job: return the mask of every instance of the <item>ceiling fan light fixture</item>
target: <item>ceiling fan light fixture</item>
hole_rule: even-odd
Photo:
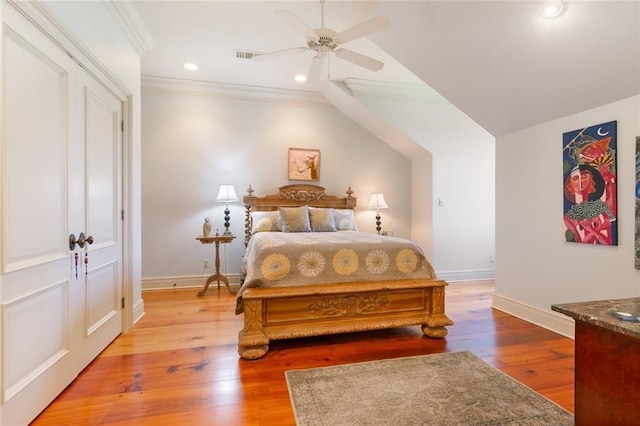
[[[192,63],[185,63],[184,66],[184,68],[190,71],[194,71],[198,70],[198,66]]]
[[[236,50],[236,57],[249,58],[253,60],[259,60],[271,58],[285,54],[305,52],[310,50],[317,53],[312,60],[306,81],[310,83],[318,82],[324,67],[324,63],[332,52],[336,57],[373,71],[378,71],[383,67],[384,63],[364,55],[338,47],[342,44],[365,37],[389,27],[389,20],[381,15],[355,25],[339,33],[324,25],[324,6],[327,0],[320,0],[321,10],[321,28],[312,29],[296,15],[291,11],[279,10],[274,13],[297,32],[306,38],[306,46],[297,47],[262,53],[254,53],[249,56],[241,55]]]
[[[296,82],[305,82],[307,81],[307,77],[305,75],[299,74],[294,77],[294,78]]]

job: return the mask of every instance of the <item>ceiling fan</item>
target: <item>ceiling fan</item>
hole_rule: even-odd
[[[311,63],[307,78],[307,82],[315,82],[319,81],[325,58],[332,52],[339,58],[376,72],[384,67],[384,63],[380,61],[344,48],[339,47],[340,45],[369,35],[389,27],[389,20],[382,16],[377,16],[338,33],[332,29],[325,27],[324,22],[324,7],[326,0],[320,0],[321,10],[321,27],[313,30],[291,11],[283,10],[276,11],[275,14],[295,30],[307,38],[307,46],[303,46],[263,53],[256,53],[251,56],[251,60],[262,60],[285,54],[289,54],[311,50],[317,52]]]

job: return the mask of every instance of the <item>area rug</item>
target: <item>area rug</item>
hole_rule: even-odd
[[[404,425],[574,425],[574,419],[572,414],[546,398],[481,360],[470,352],[465,351],[358,363],[285,372],[289,392],[297,425],[301,426],[312,425]]]

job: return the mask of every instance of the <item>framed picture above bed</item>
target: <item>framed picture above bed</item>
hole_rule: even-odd
[[[289,148],[288,159],[288,180],[318,181],[320,172],[320,150],[316,149],[296,148]]]

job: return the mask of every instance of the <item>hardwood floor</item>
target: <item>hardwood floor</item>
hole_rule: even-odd
[[[147,292],[143,294],[146,313],[132,331],[117,338],[32,424],[37,425],[266,425],[293,425],[294,421],[284,374],[286,370],[435,353],[467,350],[572,412],[574,408],[574,344],[571,340],[491,308],[493,282],[451,283],[447,289],[447,314],[455,322],[445,340],[435,340],[423,336],[418,326],[388,330],[306,338],[272,342],[266,357],[256,361],[241,360],[237,354],[237,333],[242,327],[242,316],[234,315],[235,297],[212,287],[204,297],[196,297],[198,288]]]

